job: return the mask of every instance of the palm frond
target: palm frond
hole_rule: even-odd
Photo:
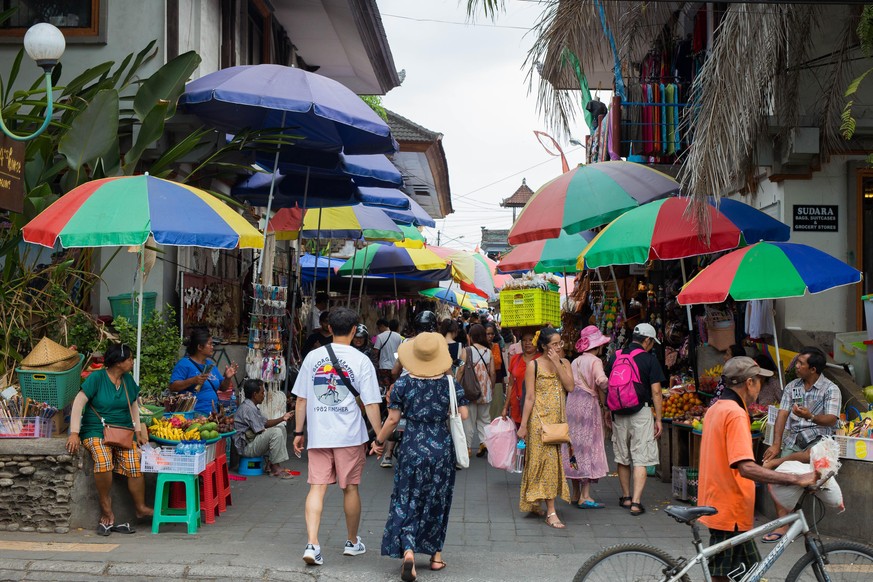
[[[819,125],[821,129],[821,158],[826,161],[831,155],[845,151],[847,147],[845,134],[844,129],[845,119],[842,114],[848,109],[851,118],[851,101],[846,102],[843,89],[849,80],[851,47],[853,40],[852,29],[855,21],[850,17],[846,17],[843,32],[836,38],[836,45],[833,51],[833,63],[828,68],[823,85],[824,94],[822,100],[822,106],[819,115]],[[855,133],[853,127],[851,133]]]

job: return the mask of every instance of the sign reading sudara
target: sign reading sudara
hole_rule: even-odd
[[[23,184],[23,174],[25,155],[25,144],[11,139],[3,134],[0,138],[0,208],[20,213],[23,212],[24,191]]]
[[[793,205],[793,231],[838,232],[838,205]]]

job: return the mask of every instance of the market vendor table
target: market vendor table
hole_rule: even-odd
[[[691,425],[676,423],[666,420],[662,424],[662,434],[659,440],[659,451],[660,459],[659,474],[663,483],[671,480],[673,467],[684,467],[699,468],[702,434],[693,430]],[[752,433],[753,443],[753,451],[756,451],[759,443],[763,437],[763,433]]]

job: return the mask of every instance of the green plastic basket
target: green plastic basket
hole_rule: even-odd
[[[507,327],[538,326],[548,323],[556,327],[561,326],[560,294],[555,291],[547,291],[540,289],[516,289],[500,291],[500,305],[502,326]]]
[[[130,293],[108,297],[112,313],[113,318],[122,317],[126,318],[130,323],[136,323],[138,314],[136,304]],[[151,313],[155,311],[156,306],[157,292],[145,292],[143,295],[143,321],[148,320]]]
[[[81,374],[84,358],[84,354],[79,354],[79,362],[70,370],[59,372],[51,372],[35,370],[16,369],[23,396],[37,402],[43,402],[58,408],[64,408],[73,401],[81,386]]]
[[[165,408],[160,406],[146,404],[142,406],[142,407],[150,411],[150,414],[140,414],[140,421],[146,424],[146,426],[150,426],[155,416],[163,415]]]

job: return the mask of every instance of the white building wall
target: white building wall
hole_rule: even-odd
[[[753,196],[743,196],[742,200],[764,211],[792,227],[793,205],[838,205],[838,232],[824,232],[792,231],[790,242],[805,244],[814,247],[856,267],[854,240],[849,231],[849,221],[856,221],[856,217],[850,215],[849,194],[850,162],[861,160],[863,156],[836,156],[818,172],[814,172],[809,180],[787,180],[780,182],[772,182],[766,178],[762,179],[757,193]],[[856,289],[851,286],[828,291],[820,294],[776,301],[777,327],[813,331],[833,331],[838,332],[855,331],[855,313]]]
[[[198,69],[193,73],[192,77],[197,78],[211,72],[217,71],[220,67],[221,23],[220,4],[219,0],[180,0],[179,5],[179,54],[192,50],[196,51],[200,56],[202,60]]]

